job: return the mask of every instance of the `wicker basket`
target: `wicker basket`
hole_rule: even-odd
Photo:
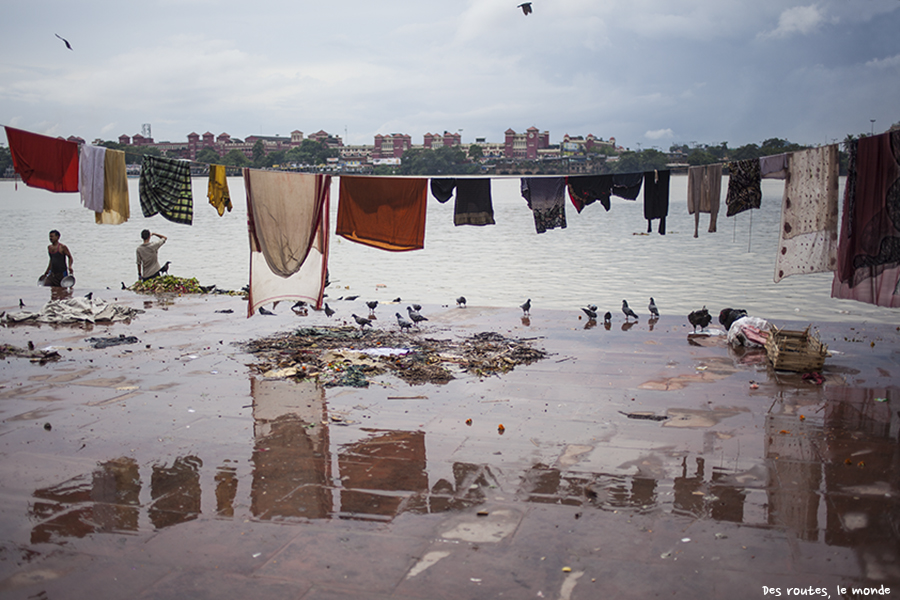
[[[801,331],[779,329],[774,326],[769,335],[765,345],[768,358],[776,370],[803,372],[819,371],[823,367],[825,359],[828,355],[827,345],[823,344],[817,335],[810,334],[809,327]]]

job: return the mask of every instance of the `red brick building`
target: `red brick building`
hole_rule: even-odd
[[[504,155],[506,158],[536,160],[538,157],[538,150],[550,147],[549,131],[540,132],[537,128],[533,126],[527,129],[525,133],[517,133],[511,128],[505,132],[505,148]]]

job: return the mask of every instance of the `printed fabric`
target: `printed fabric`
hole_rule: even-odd
[[[565,211],[566,178],[561,177],[553,178],[522,178],[520,183],[521,193],[528,206],[532,210],[537,234],[543,233],[550,229],[567,227]]]
[[[230,198],[226,175],[226,168],[222,165],[209,165],[208,197],[209,202],[217,211],[220,217],[224,215],[225,209],[231,212],[233,207]]]
[[[55,192],[79,192],[79,156],[78,143],[33,133],[6,126],[5,129],[15,172],[19,174],[26,185]]]
[[[598,200],[608,212],[611,207],[610,197],[613,189],[613,174],[605,175],[571,176],[566,178],[566,182],[569,198],[579,214],[587,206]]]
[[[837,267],[832,288],[832,297],[851,299],[888,307],[900,307],[900,204],[900,131],[892,131],[880,135],[861,138],[855,145],[855,152],[850,152],[851,160],[846,185],[841,230],[839,238]]]
[[[834,271],[837,263],[838,169],[838,157],[837,146],[831,145],[793,153],[787,175],[783,199],[779,246],[776,256],[774,282],[793,274]]]
[[[613,182],[612,194],[628,200],[636,200],[640,192],[642,183],[644,178],[642,173],[618,173],[613,175]]]
[[[707,165],[690,167],[688,171],[688,180],[687,201],[689,214],[693,214],[695,219],[694,238],[698,237],[699,219],[700,213],[710,213],[708,232],[717,232],[717,220],[721,198],[722,164]]]
[[[759,209],[761,205],[761,184],[760,163],[759,159],[750,159],[728,163],[729,173],[729,181],[727,190],[726,203],[727,211],[725,216],[730,217],[750,209]]]
[[[355,242],[390,251],[410,251],[424,248],[428,179],[354,176],[341,176],[340,181],[336,234]]]
[[[252,316],[262,305],[275,302],[304,300],[319,309],[322,305],[327,273],[330,187],[331,175],[309,174],[243,169],[247,202],[250,249],[250,279],[248,303],[248,317]]]
[[[110,224],[117,225],[126,222],[130,216],[130,207],[125,155],[124,151],[107,149],[105,153],[104,183],[103,196],[103,211],[95,214],[95,223],[100,224]]]
[[[189,162],[185,161],[144,155],[142,162],[139,183],[139,195],[143,216],[150,217],[159,214],[171,222],[188,225],[192,225],[193,207]]]
[[[643,173],[644,185],[644,217],[647,221],[648,228],[647,233],[652,232],[652,220],[659,219],[658,232],[661,236],[666,234],[666,221],[669,203],[670,171],[666,170],[655,170]]]
[[[79,191],[83,206],[89,210],[96,212],[102,212],[104,208],[104,188],[105,158],[106,148],[101,146],[85,145],[81,147],[79,171]]]

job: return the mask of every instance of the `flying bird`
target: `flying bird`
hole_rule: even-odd
[[[418,328],[418,324],[422,321],[427,321],[428,319],[423,316],[416,310],[411,307],[407,307],[408,314],[410,318],[416,325]]]
[[[467,302],[465,296],[461,296],[456,299],[457,307],[460,307],[465,308]]]
[[[695,333],[698,325],[703,329],[707,327],[713,319],[704,305],[702,309],[689,313],[688,319],[694,328]]]
[[[622,310],[626,317],[626,322],[630,316],[636,319],[639,319],[638,315],[629,307],[627,301],[623,299]]]
[[[327,317],[331,317],[335,314],[335,310],[331,309],[327,303],[325,303],[324,306],[324,311]]]
[[[658,318],[659,314],[658,309],[653,298],[651,296],[650,298],[650,302],[648,306],[648,309],[652,316]]]
[[[529,297],[520,307],[523,311],[524,316],[525,315],[530,315],[531,301]]]
[[[362,330],[367,325],[371,327],[371,320],[366,318],[360,317],[355,314],[351,315],[360,326]]]
[[[590,307],[586,308],[581,308],[582,311],[587,315],[590,320],[596,320],[597,316],[597,315],[596,311],[591,309]]]
[[[395,315],[397,319],[399,327],[400,327],[401,331],[405,329],[409,330],[412,326],[412,323],[401,316],[398,311]]]
[[[66,46],[69,50],[73,50],[73,49],[70,43],[64,38],[63,38],[57,34],[55,34],[55,36],[64,42]]]
[[[525,16],[529,15],[533,12],[532,7],[532,2],[524,2],[516,7],[521,8]]]

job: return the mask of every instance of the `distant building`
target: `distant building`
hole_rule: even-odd
[[[461,146],[461,134],[457,133],[449,133],[445,131],[443,134],[436,134],[426,133],[424,136],[424,140],[423,147],[427,149],[435,149],[443,146],[444,147]]]
[[[374,147],[372,153],[372,158],[401,158],[404,152],[412,147],[411,138],[408,134],[400,134],[396,133],[387,135],[376,134],[374,141]]]
[[[509,129],[505,132],[504,153],[504,157],[512,159],[538,160],[538,150],[550,147],[548,131],[541,132],[535,127],[530,127],[523,133],[516,133],[513,129]]]

